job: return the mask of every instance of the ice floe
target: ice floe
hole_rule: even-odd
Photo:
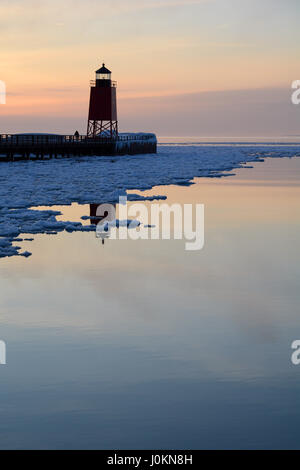
[[[67,205],[76,202],[80,204],[99,203],[117,203],[120,195],[125,195],[127,190],[146,190],[158,185],[190,185],[194,177],[214,177],[228,176],[231,169],[243,167],[247,162],[262,161],[266,157],[287,157],[300,156],[299,146],[260,146],[204,146],[164,145],[158,147],[158,154],[110,157],[79,157],[41,161],[0,162],[0,257],[19,255],[30,256],[29,252],[21,252],[21,248],[13,244],[20,242],[20,234],[36,234],[40,233],[55,234],[64,230],[69,232],[95,230],[95,225],[86,226],[79,222],[69,222],[57,221],[56,216],[60,214],[58,211],[31,209],[40,206]],[[165,196],[144,197],[136,194],[128,194],[128,200],[143,200],[164,199]]]

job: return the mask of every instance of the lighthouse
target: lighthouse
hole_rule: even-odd
[[[28,160],[32,158],[36,160],[60,156],[86,156],[119,155],[157,153],[157,140],[155,134],[142,132],[128,133],[118,133],[117,106],[116,91],[117,83],[111,79],[111,72],[103,63],[101,68],[96,71],[96,77],[91,83],[87,135],[79,135],[78,131],[70,135],[60,135],[47,133],[43,134],[38,133],[12,134],[0,134],[0,161]]]
[[[104,137],[108,137],[112,139],[119,137],[118,136],[117,105],[116,94],[117,83],[111,80],[111,71],[105,67],[104,62],[101,68],[96,71],[96,77],[94,81],[91,81],[90,98],[87,132],[87,138]]]

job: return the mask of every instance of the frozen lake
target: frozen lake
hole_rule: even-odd
[[[203,203],[205,207],[205,247],[199,252],[185,252],[183,240],[106,240],[104,246],[93,232],[61,232],[56,235],[34,234],[34,240],[17,243],[23,251],[29,250],[33,255],[28,258],[17,256],[0,259],[0,338],[7,344],[7,366],[0,366],[0,448],[74,448],[129,449],[300,448],[298,434],[300,422],[300,368],[291,363],[291,342],[300,338],[299,316],[300,240],[300,158],[271,158],[259,163],[250,163],[253,168],[232,170],[236,175],[223,178],[196,177],[192,186],[163,185],[141,193],[132,181],[130,193],[146,196],[165,195],[168,203]],[[89,215],[89,204],[56,205],[52,209],[63,212],[57,221],[78,221],[82,215]],[[105,202],[105,183],[99,182],[99,200],[90,199],[91,203]],[[187,179],[198,165],[190,162],[185,171]],[[231,160],[230,155],[223,166],[225,170]],[[96,189],[91,187],[91,196],[95,197]],[[44,177],[38,169],[37,180]],[[149,186],[154,178],[152,174],[148,178]],[[76,181],[71,190],[76,193]]]

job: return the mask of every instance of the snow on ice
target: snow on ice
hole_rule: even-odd
[[[65,230],[69,232],[95,230],[95,226],[85,226],[80,222],[67,222],[57,221],[56,216],[61,214],[56,211],[31,209],[40,206],[68,205],[74,202],[81,204],[98,203],[117,203],[120,195],[125,195],[127,190],[146,190],[158,185],[189,185],[194,177],[219,177],[229,175],[224,173],[243,166],[246,162],[261,161],[266,157],[287,157],[300,156],[298,147],[277,145],[271,146],[209,146],[163,145],[158,147],[158,154],[110,157],[79,157],[41,161],[0,162],[0,257],[19,255],[27,257],[31,253],[22,251],[15,243],[21,241],[20,234],[56,233]],[[166,197],[158,196],[148,198],[130,193],[128,200],[160,199]]]

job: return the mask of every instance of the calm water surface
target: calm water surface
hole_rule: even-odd
[[[23,242],[21,246],[34,254],[28,259],[18,257],[0,260],[0,338],[7,343],[7,366],[0,366],[0,448],[101,448],[105,449],[160,448],[300,448],[299,432],[300,418],[300,368],[291,364],[291,342],[300,338],[299,312],[300,158],[289,159],[270,159],[249,169],[237,170],[236,176],[219,179],[197,179],[191,187],[158,187],[145,194],[166,194],[170,203],[205,203],[205,248],[198,252],[186,252],[183,241],[126,241],[106,240],[104,246],[94,233],[62,233],[56,236],[38,235],[33,242]],[[61,208],[66,219],[78,220],[82,214],[89,215],[89,206],[74,206]]]

